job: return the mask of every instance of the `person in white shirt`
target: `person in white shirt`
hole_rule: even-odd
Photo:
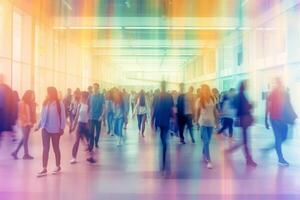
[[[88,96],[89,96],[88,92],[82,92],[81,96],[81,100],[77,110],[75,121],[75,128],[77,124],[76,139],[72,149],[72,159],[69,163],[73,164],[77,163],[77,159],[76,161],[79,146],[80,140],[82,140],[86,142],[86,144],[88,144],[89,138],[89,128],[88,124],[89,120],[89,115]],[[86,160],[91,163],[95,163],[96,162],[92,156],[92,152],[90,152],[90,157]]]
[[[201,134],[201,138],[203,142],[203,149],[202,153],[203,153],[204,160],[207,164],[207,169],[212,169],[212,165],[210,156],[209,147],[210,141],[213,133],[213,129],[216,127],[217,117],[217,111],[214,98],[213,97],[210,90],[209,86],[205,84],[201,86],[200,100],[198,102],[197,108],[198,114],[197,116],[200,127]]]
[[[146,100],[145,93],[142,89],[140,93],[141,94],[139,94],[135,108],[133,114],[133,118],[136,113],[138,121],[139,135],[141,134],[143,138],[144,137],[145,125],[147,118],[148,108]]]

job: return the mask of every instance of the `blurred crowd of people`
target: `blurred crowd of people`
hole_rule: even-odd
[[[235,127],[241,130],[241,142],[236,142],[223,152],[227,155],[240,147],[244,149],[246,164],[253,167],[257,166],[256,162],[253,160],[249,146],[249,128],[255,121],[253,114],[253,105],[246,94],[247,86],[247,81],[241,82],[237,89],[232,88],[227,91],[220,92],[215,88],[211,89],[208,85],[204,84],[195,90],[192,86],[185,93],[185,84],[179,84],[179,91],[167,91],[167,83],[163,81],[159,90],[145,92],[144,90],[128,93],[125,89],[113,88],[109,90],[101,90],[100,85],[96,82],[85,91],[77,89],[73,92],[69,89],[64,97],[60,96],[58,90],[54,87],[47,87],[47,96],[43,102],[39,119],[36,114],[37,106],[35,98],[35,92],[31,90],[26,91],[20,100],[17,93],[4,83],[3,78],[0,78],[0,136],[4,133],[10,133],[15,132],[13,127],[18,126],[22,133],[22,138],[18,143],[16,149],[12,153],[13,159],[18,159],[18,153],[22,146],[24,150],[23,159],[33,159],[29,152],[29,138],[32,130],[36,131],[41,130],[43,150],[42,157],[42,169],[37,176],[47,176],[48,158],[51,143],[55,155],[56,169],[51,173],[59,173],[61,169],[60,139],[65,131],[67,123],[69,133],[76,132],[76,137],[71,154],[71,164],[77,163],[77,154],[81,140],[88,153],[87,161],[91,163],[97,162],[93,153],[95,148],[99,148],[100,138],[102,126],[106,126],[106,131],[108,135],[116,137],[117,145],[121,147],[124,143],[124,131],[127,127],[130,112],[137,120],[138,136],[145,137],[147,122],[149,122],[154,131],[159,134],[161,143],[160,167],[163,172],[170,170],[168,136],[176,136],[181,144],[186,144],[185,131],[189,133],[191,143],[195,144],[195,133],[201,134],[203,160],[209,170],[213,168],[210,147],[210,142],[215,132],[217,138],[227,138],[233,141]],[[289,125],[294,123],[297,117],[291,103],[289,93],[284,87],[280,79],[276,79],[266,99],[265,125],[268,129],[270,121],[274,134],[275,144],[262,150],[266,152],[274,148],[277,152],[279,164],[283,166],[290,165],[284,158],[282,151],[282,144],[286,139]]]

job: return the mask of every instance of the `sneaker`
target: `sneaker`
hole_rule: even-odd
[[[287,161],[283,160],[281,160],[280,162],[279,160],[279,164],[278,162],[279,166],[285,167],[289,166],[289,163]]]
[[[14,152],[10,155],[16,160],[18,159],[18,158],[17,154],[18,153]]]
[[[182,144],[186,144],[184,140],[181,140],[180,143]]]
[[[26,160],[30,160],[34,159],[31,155],[27,154],[23,156],[23,159]]]
[[[212,169],[213,167],[212,163],[210,162],[208,162],[206,166],[208,169]]]
[[[99,148],[99,145],[97,144],[94,146],[97,148]]]
[[[195,139],[192,139],[192,143],[195,144]]]
[[[87,159],[87,163],[88,161],[91,165],[92,164],[96,163],[96,160],[93,158],[91,157]]]
[[[37,177],[40,177],[47,176],[47,169],[43,169],[42,171],[37,174]]]
[[[246,164],[249,166],[253,167],[257,167],[257,163],[256,163],[252,160],[247,160]]]
[[[53,175],[57,174],[61,172],[61,167],[58,167],[53,171],[52,172]]]
[[[77,162],[76,158],[72,158],[70,162],[70,164],[74,164],[77,163]]]

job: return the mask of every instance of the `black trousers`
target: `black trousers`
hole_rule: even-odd
[[[233,119],[231,118],[222,118],[222,126],[220,130],[219,128],[218,134],[220,134],[227,129],[229,130],[229,136],[232,137],[233,135]]]
[[[178,120],[178,124],[180,139],[182,141],[184,141],[184,133],[185,127],[187,124],[192,141],[194,141],[193,128],[193,121],[192,114],[189,114],[185,115],[179,115],[177,116]]]
[[[248,140],[248,129],[249,127],[247,126],[245,127],[241,127],[242,133],[242,143],[237,144],[233,146],[230,149],[226,150],[230,153],[234,152],[236,150],[241,147],[245,148],[244,149],[244,151],[245,157],[247,161],[251,161],[252,159],[252,157],[250,153],[248,145],[249,145]]]
[[[95,143],[97,146],[100,138],[101,126],[101,121],[95,120],[89,120],[90,137],[89,146],[89,151],[92,151],[94,147]],[[96,131],[96,135],[95,133]]]
[[[168,139],[169,127],[159,126],[160,131],[161,147],[161,151],[160,168],[162,171],[169,170],[170,170],[170,165],[168,155]]]

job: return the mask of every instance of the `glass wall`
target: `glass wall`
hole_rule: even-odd
[[[26,12],[19,8],[10,1],[0,1],[0,73],[5,75],[5,82],[9,85],[21,95],[28,89],[35,89],[38,102],[41,103],[46,94],[46,87],[51,86],[56,86],[60,92],[65,93],[67,87],[74,88],[86,89],[88,85],[97,79],[97,74],[92,74],[92,58],[89,49],[84,48],[75,40],[67,36],[67,31],[53,30],[50,20],[36,18],[26,10]],[[38,11],[43,13],[43,10]]]

